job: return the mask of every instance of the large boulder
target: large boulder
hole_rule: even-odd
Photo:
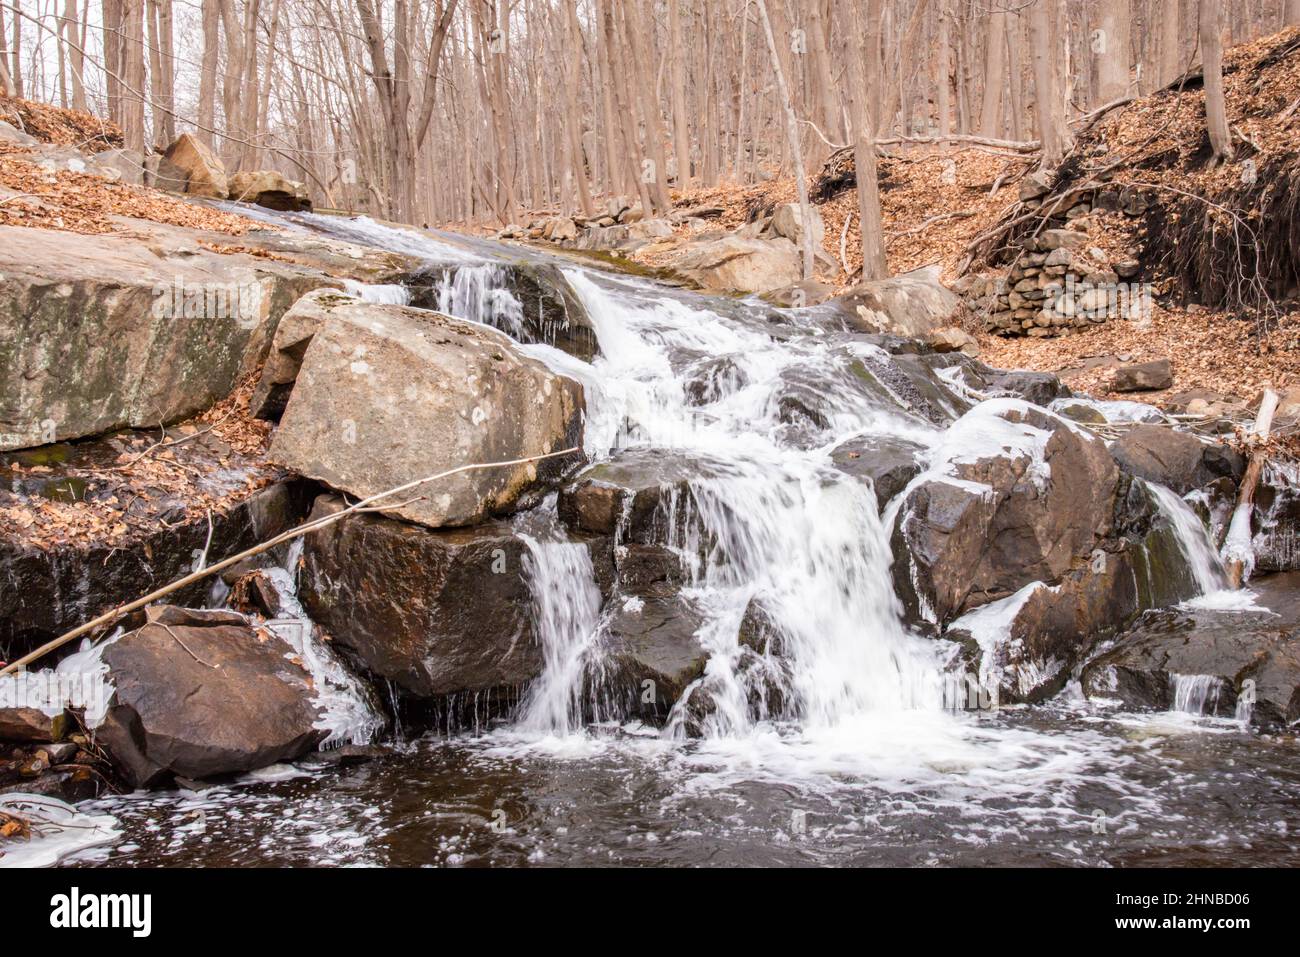
[[[798,203],[782,203],[774,209],[771,222],[771,231],[777,235],[789,239],[797,246],[801,246],[803,233],[803,217]],[[808,209],[811,226],[811,237],[814,248],[821,247],[824,237],[824,224],[820,212],[811,204]]]
[[[263,406],[290,387],[291,391],[269,453],[271,461],[361,498],[464,465],[510,461],[581,447],[584,406],[582,386],[518,352],[509,337],[471,322],[399,306],[364,302],[324,291],[304,297],[282,320],[255,399]],[[433,527],[472,524],[527,504],[583,458],[579,452],[510,466],[465,471],[391,499],[390,514]]]
[[[719,239],[690,246],[673,261],[673,268],[705,289],[732,292],[765,292],[792,285],[801,278],[800,254],[795,244],[784,238],[764,239],[728,236]]]
[[[1222,478],[1239,481],[1244,473],[1245,463],[1241,454],[1219,442],[1207,442],[1191,434],[1152,424],[1136,424],[1111,445],[1111,451],[1120,468],[1130,474],[1168,487],[1181,495],[1203,487]]]
[[[312,210],[312,203],[305,184],[290,180],[280,172],[263,170],[236,173],[228,180],[229,198],[236,201],[248,202],[275,210],[288,211]]]
[[[232,612],[188,610],[168,605],[148,608],[146,625],[108,644],[102,653],[114,691],[96,737],[129,783],[136,787],[154,786],[174,776],[200,780],[246,772],[302,756],[322,741],[321,712],[313,700],[311,676],[279,637],[254,630],[243,616]]]
[[[262,363],[279,317],[303,292],[335,282],[313,270],[242,255],[225,256],[197,248],[165,249],[122,235],[79,235],[66,232],[0,226],[0,452],[131,427],[158,427],[200,412],[228,395],[238,380]]]
[[[1172,364],[1169,359],[1163,358],[1145,362],[1122,365],[1115,370],[1111,389],[1118,392],[1156,391],[1171,388],[1174,381]]]
[[[540,674],[544,657],[532,629],[530,590],[524,576],[525,543],[506,523],[488,522],[469,528],[436,530],[368,514],[352,516],[307,535],[299,584],[300,599],[313,620],[331,636],[332,646],[373,676],[387,680],[406,693],[421,698],[498,689],[517,689]],[[344,505],[337,496],[321,496],[312,511],[313,520],[338,512]]]
[[[1073,393],[1071,389],[1060,381],[1059,377],[1053,373],[1022,370],[991,370],[986,379],[986,392],[993,396],[1014,395],[1034,404],[1048,407],[1054,400],[1071,397]]]
[[[899,509],[893,534],[896,586],[906,605],[921,617],[941,625],[963,611],[1011,594],[1035,581],[1058,581],[1075,562],[1091,554],[1097,539],[1111,531],[1118,471],[1103,441],[1056,416],[1020,400],[1000,399],[981,403],[952,425],[932,455],[929,470],[914,482]]]
[[[139,150],[115,148],[99,152],[87,158],[88,171],[104,176],[111,181],[140,186],[144,184],[145,162],[143,154]]]
[[[921,269],[910,273],[856,285],[832,301],[853,328],[866,333],[887,333],[920,337],[946,326],[960,325],[964,307],[961,298],[945,287],[932,269]]]
[[[1119,701],[1128,708],[1182,711],[1224,717],[1249,717],[1255,725],[1284,729],[1300,718],[1300,635],[1294,619],[1263,612],[1174,609],[1147,613],[1111,650],[1088,663],[1082,673],[1082,686],[1089,697]]]
[[[1096,549],[1090,558],[1054,584],[1034,581],[1005,598],[980,606],[950,624],[943,636],[952,641],[973,643],[969,650],[982,687],[994,691],[1001,702],[1040,702],[1059,692],[1091,647],[1131,622],[1142,610],[1167,605],[1195,596],[1198,589],[1181,554],[1176,534],[1167,524],[1155,523],[1142,536],[1132,536]]]
[[[211,148],[189,133],[182,133],[163,153],[158,175],[158,187],[210,199],[226,199],[229,194],[228,177],[223,163]]]

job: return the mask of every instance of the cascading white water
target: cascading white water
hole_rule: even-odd
[[[1212,712],[1217,704],[1223,681],[1215,675],[1186,675],[1172,674],[1170,678],[1173,686],[1173,711],[1195,715],[1207,714],[1207,707]]]
[[[755,599],[781,641],[789,669],[785,683],[786,712],[808,727],[827,727],[863,712],[942,707],[937,647],[908,633],[902,625],[890,578],[891,551],[870,488],[830,468],[827,452],[839,439],[865,429],[919,437],[934,431],[902,414],[891,414],[826,382],[824,398],[831,422],[813,449],[789,440],[776,403],[791,373],[817,382],[835,362],[831,346],[816,342],[776,343],[767,334],[652,292],[634,282],[598,283],[581,270],[567,270],[566,275],[595,324],[602,354],[590,366],[541,346],[529,348],[588,386],[587,447],[596,456],[618,448],[652,448],[658,453],[723,465],[701,473],[674,507],[690,512],[681,520],[667,516],[668,544],[681,555],[690,575],[686,593],[707,615],[698,636],[712,656],[705,677],[687,695],[708,697],[703,734],[718,737],[744,735],[754,726],[752,675],[744,670],[736,631],[748,604]],[[537,563],[548,578],[534,593],[576,595],[582,615],[541,615],[540,631],[552,662],[526,712],[526,725],[545,713],[547,727],[574,727],[573,706],[584,676],[576,659],[590,652],[589,564]],[[747,383],[701,406],[688,403],[686,377],[698,356],[726,357],[739,371],[730,381]],[[681,730],[683,707],[678,707],[668,726]],[[548,579],[565,568],[573,573],[566,582]]]
[[[439,311],[458,317],[473,320],[497,328],[518,339],[523,333],[523,308],[521,303],[505,285],[505,268],[494,264],[482,264],[462,267],[445,272],[438,285]]]
[[[345,291],[349,294],[367,302],[396,305],[408,305],[412,299],[409,288],[400,284],[371,284],[359,282],[351,279],[345,279]]]
[[[528,551],[523,561],[533,599],[534,627],[541,638],[544,657],[544,672],[530,687],[523,705],[520,726],[532,731],[563,735],[578,731],[583,723],[582,679],[598,628],[602,597],[596,585],[590,554],[585,544],[560,541],[540,541],[531,535],[520,532]]]
[[[671,714],[667,734],[691,730],[743,759],[775,767],[805,750],[773,752],[769,712],[812,747],[816,767],[874,768],[886,774],[920,760],[1017,767],[1040,743],[1011,736],[988,752],[970,737],[972,726],[944,712],[945,666],[952,649],[909,632],[902,623],[890,576],[889,517],[882,521],[871,489],[831,467],[829,451],[853,435],[898,436],[943,452],[940,428],[844,377],[846,363],[856,362],[868,371],[893,360],[873,346],[806,331],[791,336],[748,318],[739,303],[723,317],[708,300],[692,301],[638,280],[566,268],[564,274],[590,317],[601,352],[590,364],[541,343],[520,348],[584,385],[587,407],[584,435],[587,453],[597,460],[638,448],[682,459],[691,478],[685,491],[668,497],[667,544],[681,556],[688,581],[682,592],[705,615],[696,637],[711,655],[707,669]],[[517,730],[545,736],[571,735],[581,729],[591,674],[601,665],[601,602],[586,545],[568,542],[559,527],[542,536],[527,530],[527,569],[547,667],[525,700]],[[480,260],[443,258],[443,244],[428,240],[430,261],[452,265],[439,291],[442,311],[517,333],[522,314],[489,250]],[[1165,489],[1154,493],[1173,525],[1199,584],[1208,591],[1218,587],[1218,564],[1191,509]],[[782,646],[779,666],[738,641],[739,624],[752,602]],[[812,396],[818,420],[794,428],[783,405],[793,386]],[[375,245],[394,246],[384,227],[353,221],[348,228]],[[762,682],[780,685],[773,711],[758,693]],[[419,254],[411,233],[397,247]]]
[[[1171,490],[1155,483],[1148,483],[1148,487],[1154,496],[1162,513],[1170,522],[1189,568],[1202,595],[1207,595],[1222,589],[1226,582],[1222,563],[1214,548],[1204,525],[1184,500]]]

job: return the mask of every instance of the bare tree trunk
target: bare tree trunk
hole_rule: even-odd
[[[939,31],[936,70],[936,103],[939,136],[947,138],[952,131],[950,92],[951,60],[950,17],[947,10],[941,7],[939,15]]]
[[[843,45],[848,83],[848,103],[854,150],[862,256],[862,281],[870,281],[887,278],[888,270],[883,241],[883,226],[878,186],[873,119],[870,114],[868,95],[867,71],[870,55],[862,50],[863,37],[870,39],[863,29],[859,0],[848,0],[844,8]]]
[[[665,212],[672,208],[669,196],[658,104],[655,100],[652,73],[645,47],[649,38],[638,14],[640,4],[622,3],[625,36],[638,81],[632,84],[635,95],[640,101],[640,116],[643,127],[644,149],[651,165],[642,178],[647,179],[653,208],[659,212]],[[645,207],[645,214],[649,215],[651,207]]]
[[[1300,0],[1286,0],[1285,7],[1283,14],[1284,20],[1284,24],[1289,26],[1294,25],[1300,25]]]
[[[597,0],[595,7],[595,45],[597,52],[597,64],[601,78],[600,89],[606,164],[606,188],[613,194],[623,193],[627,186],[625,165],[620,161],[617,143],[619,139],[618,128],[615,123],[611,49],[603,28],[606,18],[601,0]]]
[[[985,28],[985,62],[982,103],[979,129],[981,135],[991,138],[1002,138],[1003,105],[1002,92],[1006,84],[1005,71],[1005,34],[1007,26],[1007,14],[997,7],[987,17]]]
[[[19,12],[21,8],[21,0],[12,0],[14,7],[14,12],[12,26],[12,38],[10,48],[11,63],[10,68],[12,84],[15,96],[24,97],[24,82],[22,73],[21,52],[21,30],[22,18]]]
[[[78,28],[78,18],[76,0],[66,0],[62,20],[63,40],[67,50],[67,59],[71,90],[71,105],[73,109],[85,111],[87,106],[84,77],[84,48]]]
[[[174,63],[171,0],[147,0],[147,10],[150,41],[149,47],[151,90],[154,118],[154,141],[164,146],[175,138],[175,121],[172,88]]]
[[[209,146],[216,146],[212,131],[215,127],[215,106],[220,30],[220,17],[219,0],[202,0],[202,29],[203,45],[197,108],[198,138]]]
[[[123,0],[122,13],[122,126],[126,148],[144,152],[145,146],[145,94],[146,80],[144,50],[144,0]]]
[[[799,130],[767,9],[765,0],[755,0],[760,16],[779,93],[785,111],[785,124],[794,171],[800,211],[802,247],[803,279],[811,279],[813,274],[813,253],[811,209],[808,196],[807,181],[802,155]]]
[[[576,11],[576,0],[566,0],[563,11],[564,21],[563,26],[567,56],[562,54],[566,104],[565,128],[567,133],[570,164],[579,201],[584,216],[590,218],[594,216],[595,210],[586,168],[583,140],[582,115],[578,98],[578,55],[583,47]]]
[[[1174,82],[1182,71],[1180,43],[1180,20],[1181,4],[1180,0],[1160,0],[1159,55],[1160,64],[1158,82],[1161,86]],[[1300,5],[1300,0],[1295,1]]]
[[[1034,103],[1042,149],[1042,163],[1045,168],[1055,167],[1063,157],[1067,146],[1068,131],[1061,113],[1060,102],[1056,88],[1048,4],[1053,0],[1035,0],[1029,12],[1029,25],[1033,54],[1034,90]]]
[[[1129,91],[1131,57],[1130,0],[1101,0],[1099,27],[1094,37],[1094,49],[1098,57],[1098,82],[1097,101],[1092,105],[1100,106],[1124,97]]]
[[[637,158],[640,152],[635,130],[628,127],[637,123],[635,108],[627,87],[626,77],[613,66],[615,52],[621,48],[616,16],[611,8],[611,0],[606,0],[601,8],[603,20],[602,27],[606,39],[618,115],[625,118],[625,122],[618,126],[624,147],[623,152],[625,164],[630,171],[630,180],[637,190],[644,211],[648,212],[654,206],[642,167]]]
[[[1220,0],[1199,0],[1199,29],[1200,45],[1202,50],[1207,126],[1214,157],[1219,160],[1231,159],[1233,151],[1227,120],[1222,71],[1222,48],[1220,14]]]
[[[686,58],[683,53],[680,7],[680,0],[668,0],[670,46],[672,61],[670,74],[673,130],[673,143],[678,185],[683,187],[692,177],[690,139],[686,111],[685,86],[687,71]]]
[[[929,0],[917,0],[906,25],[901,45],[901,61],[909,70],[915,61],[917,46]],[[893,122],[894,116],[903,105],[902,100],[901,85],[904,71],[900,71],[899,82],[889,84],[889,92],[883,104],[883,109],[878,128],[884,130]],[[908,117],[905,110],[901,120],[901,132],[907,133]]]

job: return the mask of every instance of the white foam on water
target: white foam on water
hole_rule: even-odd
[[[33,832],[30,840],[0,840],[0,868],[51,867],[74,854],[112,842],[122,835],[117,821],[112,815],[85,813],[62,801],[46,796],[15,793],[0,795],[0,809],[28,820]]]

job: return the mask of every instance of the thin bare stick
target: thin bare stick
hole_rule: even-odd
[[[192,573],[141,598],[116,608],[52,640],[0,670],[0,677],[12,673],[77,638],[111,623],[122,616],[151,604],[161,598],[248,558],[312,531],[325,527],[380,500],[453,475],[470,471],[520,465],[579,452],[578,447],[571,447],[564,450],[507,461],[469,464],[422,478],[370,496],[345,509],[302,524],[260,544]]]

